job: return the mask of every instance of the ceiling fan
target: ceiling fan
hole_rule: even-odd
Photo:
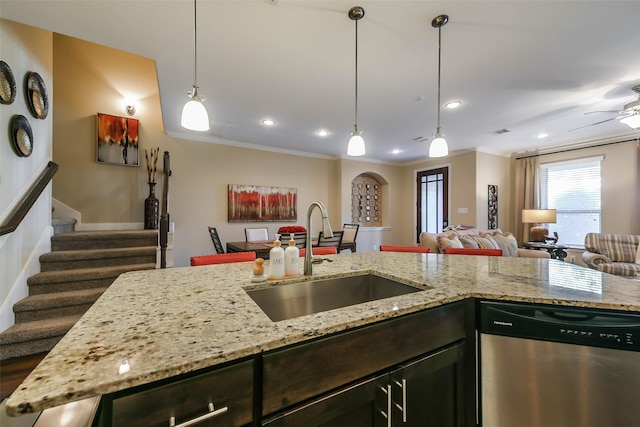
[[[628,103],[624,106],[622,110],[596,111],[588,112],[584,114],[603,113],[614,113],[619,114],[615,117],[614,117],[587,125],[576,128],[569,131],[570,132],[607,122],[614,120],[620,120],[620,122],[627,125],[633,129],[640,130],[640,85],[636,85],[631,89],[638,94],[638,99]]]

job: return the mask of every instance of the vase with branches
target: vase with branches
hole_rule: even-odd
[[[155,195],[157,163],[159,155],[159,147],[149,151],[145,148],[145,156],[147,169],[149,190],[149,195],[145,200],[144,225],[144,229],[158,229],[159,223],[159,201]]]

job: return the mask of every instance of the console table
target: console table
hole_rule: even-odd
[[[564,251],[569,247],[564,245],[550,244],[542,242],[526,242],[521,245],[527,249],[544,250],[548,251],[552,259],[558,259],[562,261],[566,258],[568,252]]]

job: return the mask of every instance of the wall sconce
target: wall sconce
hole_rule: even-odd
[[[124,103],[126,113],[130,116],[133,116],[136,112],[136,106],[137,102],[133,99],[129,98],[125,98]]]

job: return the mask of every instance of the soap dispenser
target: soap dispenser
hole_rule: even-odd
[[[270,251],[269,259],[270,263],[270,278],[275,279],[279,279],[285,277],[285,256],[284,249],[281,247],[280,234],[276,234],[276,239],[274,242],[274,247]]]
[[[297,248],[293,233],[292,233],[289,240],[288,245],[284,252],[285,260],[285,276],[299,276],[299,249]]]

